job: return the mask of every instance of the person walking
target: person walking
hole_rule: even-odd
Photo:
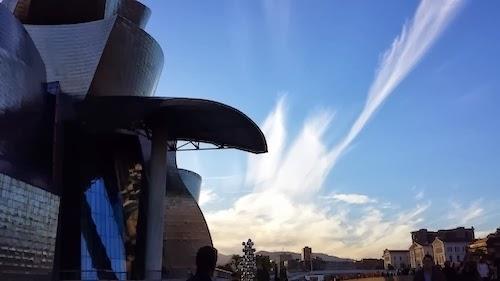
[[[204,246],[199,249],[196,256],[196,271],[195,275],[188,279],[188,281],[212,281],[214,276],[217,260],[218,251],[214,247],[208,246]]]
[[[422,269],[417,272],[414,277],[414,281],[446,281],[445,277],[439,268],[436,267],[434,263],[433,257],[430,255],[425,255],[423,259],[423,265]]]
[[[475,262],[470,260],[469,260],[464,263],[464,264],[459,276],[459,280],[462,281],[476,281],[480,280],[480,276],[477,270],[477,266]]]
[[[447,281],[453,281],[457,280],[457,274],[455,268],[450,265],[452,264],[448,261],[446,261],[444,265],[443,273]]]
[[[484,281],[489,280],[490,276],[490,270],[489,266],[486,262],[483,257],[481,257],[479,262],[477,265],[477,270],[481,279],[482,280]]]

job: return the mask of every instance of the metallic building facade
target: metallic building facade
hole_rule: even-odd
[[[212,242],[209,230],[203,215],[197,203],[197,199],[192,194],[190,190],[194,191],[199,190],[201,179],[198,175],[190,171],[182,170],[178,169],[175,159],[175,155],[173,152],[169,158],[170,164],[167,174],[167,188],[165,204],[165,228],[164,237],[163,268],[169,278],[183,279],[187,277],[189,273],[194,274],[196,269],[195,262],[196,253],[199,248],[208,245],[212,246]]]
[[[32,152],[22,148],[33,146],[37,139],[35,133],[40,124],[45,108],[43,83],[46,79],[44,63],[34,43],[22,25],[5,6],[0,5],[0,113],[0,155],[5,159],[26,164],[31,164],[26,157]]]
[[[202,179],[200,175],[192,171],[187,170],[183,169],[178,169],[177,172],[186,188],[194,199],[199,203],[202,180]]]
[[[89,94],[96,96],[152,96],[156,88],[163,66],[163,53],[158,43],[149,35],[139,27],[132,22],[125,18],[118,16],[113,27],[92,82]]]
[[[34,280],[50,280],[53,267],[58,220],[59,197],[53,194],[4,174],[0,174],[0,275],[3,280]]]
[[[202,179],[197,173],[177,168],[176,158],[179,148],[176,141],[212,143],[217,149],[233,148],[255,153],[267,152],[266,140],[257,125],[240,111],[226,105],[208,100],[180,98],[152,98],[163,68],[164,54],[158,43],[144,30],[151,13],[150,9],[136,0],[4,0],[0,5],[0,119],[0,280],[111,280],[185,278],[195,270],[195,254],[199,247],[213,244],[209,230],[198,203]]]
[[[73,95],[78,95],[82,96],[86,95],[89,89],[110,33],[116,19],[113,17],[96,21],[81,24],[49,25],[25,25],[26,29],[35,43],[37,48],[41,55],[46,66],[48,82],[58,81],[62,92]]]

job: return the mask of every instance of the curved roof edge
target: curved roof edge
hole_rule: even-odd
[[[135,130],[140,129],[150,130],[156,126],[165,127],[171,140],[183,140],[204,142],[229,148],[233,148],[254,153],[267,153],[267,143],[264,135],[256,123],[243,113],[235,108],[222,103],[203,99],[143,97],[131,96],[89,96],[77,104],[78,119],[84,124],[89,131],[100,132],[107,132],[119,129]]]
[[[88,95],[91,96],[152,96],[156,90],[164,65],[165,56],[159,43],[149,34],[131,21],[125,17],[118,15],[104,47],[90,85]]]

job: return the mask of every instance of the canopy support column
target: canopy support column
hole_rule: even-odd
[[[150,169],[150,181],[147,202],[147,218],[146,237],[145,260],[145,279],[149,281],[157,281],[161,280],[163,245],[164,219],[164,202],[166,194],[167,152],[168,148],[167,141],[167,131],[165,127],[157,127],[152,130]]]

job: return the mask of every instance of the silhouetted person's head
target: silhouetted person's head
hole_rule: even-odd
[[[212,276],[215,270],[217,261],[217,251],[214,247],[208,246],[204,246],[199,249],[197,253],[196,258],[197,273],[200,274],[207,274],[211,276]]]
[[[451,265],[450,261],[445,261],[444,265],[446,269],[447,268],[451,267]]]
[[[424,271],[432,271],[434,265],[434,261],[432,256],[427,254],[427,255],[424,256],[423,261],[423,267]]]

